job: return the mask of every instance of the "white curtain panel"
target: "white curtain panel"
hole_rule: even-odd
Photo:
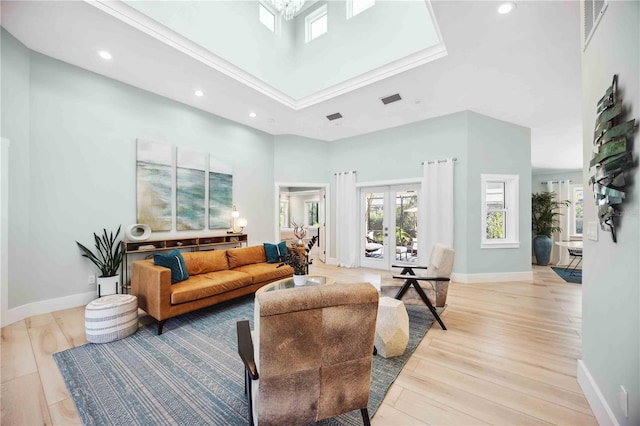
[[[358,251],[357,246],[358,225],[357,206],[356,171],[346,172],[336,173],[336,252],[337,266],[351,268],[358,266]]]
[[[426,264],[429,255],[435,243],[441,243],[453,248],[454,236],[454,163],[452,159],[441,162],[436,161],[432,162],[425,161],[423,167],[423,176],[419,201],[419,208],[418,229],[425,230],[418,242],[419,263]]]

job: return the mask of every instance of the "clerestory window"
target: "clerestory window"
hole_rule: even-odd
[[[351,19],[353,17],[375,5],[375,0],[347,0],[346,7],[347,15],[347,19]]]
[[[328,28],[327,5],[325,4],[314,11],[305,17],[305,39],[307,43],[326,33]]]
[[[276,15],[269,9],[261,3],[259,3],[259,18],[260,22],[266,26],[269,30],[275,33],[276,31]]]

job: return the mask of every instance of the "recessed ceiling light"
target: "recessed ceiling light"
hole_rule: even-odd
[[[249,115],[251,118],[255,118],[257,115],[256,113],[252,111],[252,112],[249,113]]]
[[[516,4],[512,2],[508,2],[501,4],[498,9],[498,13],[501,14],[507,14],[509,13],[516,8]]]
[[[100,50],[98,53],[101,58],[107,60],[111,60],[112,58],[112,56],[108,51],[104,50]]]
[[[197,90],[194,92],[195,96],[199,97],[203,97],[204,96],[204,92],[201,90]]]

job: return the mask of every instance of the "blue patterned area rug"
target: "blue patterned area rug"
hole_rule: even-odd
[[[553,271],[567,282],[582,284],[582,269],[577,269],[572,273],[571,268],[565,271],[565,267],[550,267]]]
[[[250,319],[253,328],[253,295],[168,320],[161,336],[155,335],[155,325],[149,325],[139,329],[134,335],[118,341],[104,344],[88,344],[54,354],[54,357],[84,425],[158,425],[162,424],[199,425],[243,425],[248,423],[248,406],[244,392],[243,365],[237,353],[236,320]],[[403,356],[387,359],[374,355],[369,412],[373,417],[388,389],[433,322],[433,317],[426,307],[407,306],[410,320],[410,338],[407,350]],[[323,425],[362,425],[362,419],[359,410],[319,423]]]

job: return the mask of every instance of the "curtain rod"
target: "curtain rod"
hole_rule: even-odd
[[[544,181],[540,183],[543,184],[553,184],[557,183],[566,182],[570,183],[573,181],[569,179],[570,180],[553,181]]]
[[[428,164],[441,163],[448,161],[448,159],[444,159],[440,160],[436,160],[428,161],[426,163]],[[458,161],[456,160],[458,159],[454,157],[454,158],[450,159],[454,162]],[[421,164],[422,165],[426,164],[425,163],[424,160]]]
[[[355,173],[357,172],[354,169],[353,171],[337,172],[334,173],[334,176],[340,174]]]

